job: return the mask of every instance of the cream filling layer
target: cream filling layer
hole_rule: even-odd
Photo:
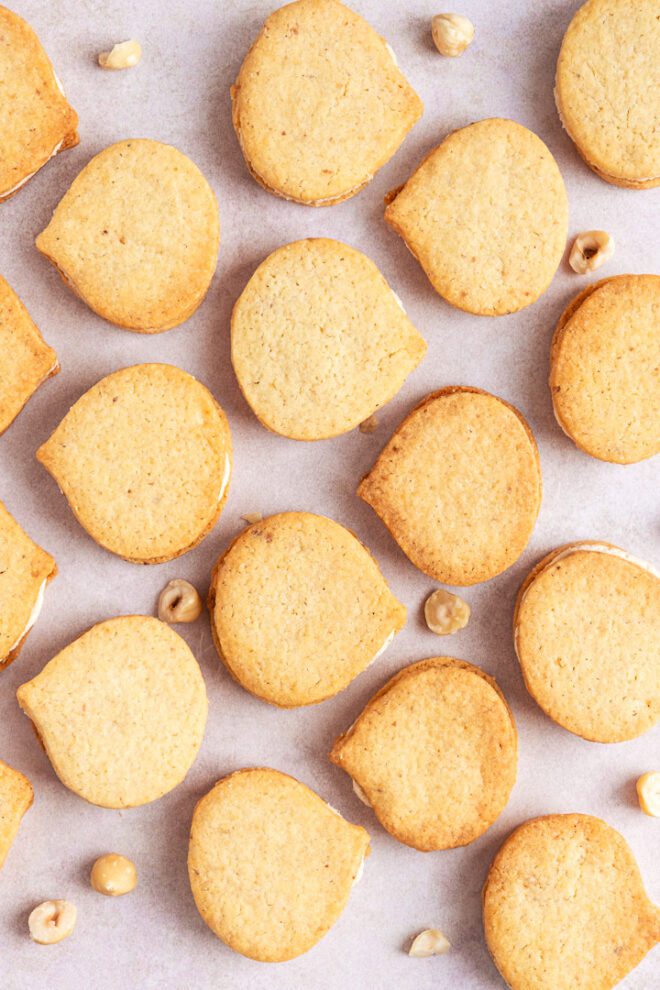
[[[352,785],[354,792],[360,801],[368,807],[372,807],[364,791],[361,787],[356,781],[352,779]]]
[[[389,634],[380,648],[372,658],[367,665],[367,667],[372,665],[384,652],[387,648],[393,639],[395,634],[395,630],[392,630]]]
[[[220,491],[218,497],[218,502],[220,502],[224,496],[228,483],[231,471],[231,459],[227,453],[225,456],[225,464],[223,476],[221,483]]]
[[[46,580],[44,580],[40,587],[34,604],[25,626],[23,630],[8,651],[10,653],[17,647],[35,624],[42,609],[46,584]]]
[[[4,197],[11,195],[23,186],[49,161],[57,154],[63,143],[62,139],[56,146],[46,161],[36,170],[26,176],[8,190],[5,190],[0,194]]]

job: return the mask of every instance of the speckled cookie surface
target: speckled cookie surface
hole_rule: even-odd
[[[626,552],[609,544],[587,542],[562,546],[545,557],[527,577],[518,594],[514,618],[514,632],[516,649],[527,688],[539,705],[556,723],[586,739],[599,742],[619,742],[634,738],[653,727],[660,717],[660,665],[657,658],[660,639],[660,576],[641,561],[620,556]]]
[[[0,760],[0,870],[4,864],[8,853],[13,843],[22,819],[24,815],[33,802],[33,789],[29,780],[21,773]]]
[[[580,814],[551,815],[526,822],[515,830],[503,844],[490,867],[483,893],[484,930],[488,947],[501,974],[511,990],[610,990],[631,971],[660,939],[660,910],[647,899],[634,855],[621,835],[600,819]]]
[[[656,275],[622,275],[597,282],[583,291],[561,316],[552,342],[550,385],[555,416],[562,429],[582,450],[602,460],[625,464],[639,461],[660,453],[660,277]]]
[[[78,144],[77,115],[62,93],[52,66],[34,30],[18,15],[4,6],[0,6],[0,132],[2,139],[0,150],[0,202],[12,195],[56,153]]]
[[[207,718],[206,690],[199,666],[184,640],[169,626],[150,616],[124,616],[98,623],[58,653],[35,678],[19,687],[17,694],[20,706],[32,721],[56,773],[66,787],[93,804],[111,808],[127,808],[145,804],[164,795],[183,780],[201,745]]]
[[[564,37],[557,64],[555,96],[558,110],[565,128],[587,164],[606,181],[629,188],[646,188],[660,184],[660,23],[657,0],[589,0],[575,14]]]
[[[332,205],[357,193],[392,156],[423,112],[421,102],[397,66],[389,46],[362,17],[336,0],[301,0],[281,7],[269,16],[246,57],[231,92],[234,127],[250,172],[263,187],[282,197],[312,206]]]
[[[187,156],[169,145],[146,139],[132,139],[113,144],[95,156],[79,174],[54,211],[51,221],[35,241],[38,249],[55,265],[66,284],[103,318],[122,327],[144,333],[158,333],[186,321],[200,305],[208,289],[216,267],[219,242],[219,221],[216,197],[201,171]]]
[[[54,559],[30,539],[0,501],[0,670],[9,665],[18,655],[27,635],[39,612],[45,586],[58,572]]]
[[[385,829],[399,840],[424,852],[467,845],[485,832],[504,809],[516,779],[517,737],[513,716],[496,682],[476,667],[446,656],[421,661],[399,671],[370,701],[350,729],[336,740],[329,757],[353,778]]]
[[[295,439],[318,440],[352,430],[394,396],[425,354],[426,345],[376,266],[364,254],[336,240],[317,238],[294,242],[275,251],[257,269],[235,305],[232,318],[232,361],[241,389],[259,420],[273,431]]]
[[[543,141],[525,127],[509,120],[495,118],[480,121],[451,133],[439,146],[429,153],[403,187],[389,199],[384,219],[402,238],[422,266],[436,291],[452,305],[478,315],[499,315],[515,312],[531,304],[549,287],[566,247],[568,203],[563,180],[553,157]]]
[[[46,344],[21,301],[6,281],[0,275],[0,435],[11,424],[31,396],[46,379],[58,372],[59,366],[55,351]]]
[[[405,623],[406,610],[392,594],[368,549],[349,530],[327,518],[302,511],[278,514],[249,526],[230,546],[214,568],[209,594],[209,609],[214,640],[221,659],[239,683],[258,697],[285,708],[320,702],[342,690],[375,659]]]
[[[196,546],[216,524],[227,496],[232,460],[230,432],[226,417],[209,391],[191,375],[169,364],[144,364],[122,369],[99,381],[74,404],[49,439],[37,450],[37,457],[60,486],[79,522],[101,546],[131,561],[155,564],[175,557]]]
[[[463,586],[489,580],[513,564],[525,548],[534,526],[541,502],[541,478],[538,451],[529,426],[519,412],[503,400],[477,389],[459,386],[442,389],[423,400],[399,426],[358,489],[358,495],[373,507],[413,565],[440,582]]]
[[[346,821],[313,791],[290,776],[266,767],[238,771],[222,779],[197,803],[192,820],[188,864],[191,887],[199,913],[215,934],[233,949],[250,958],[266,962],[279,962],[294,958],[309,950],[326,934],[342,913],[369,849],[369,834],[362,828]]]

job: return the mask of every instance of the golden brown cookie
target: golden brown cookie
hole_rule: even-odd
[[[621,275],[594,283],[576,297],[560,317],[552,342],[550,384],[554,413],[561,428],[582,450],[602,460],[625,464],[643,460],[660,452],[660,277],[656,275]]]
[[[501,315],[517,311],[533,303],[550,285],[565,250],[568,219],[568,203],[563,180],[552,154],[540,138],[515,121],[495,118],[480,121],[451,133],[439,146],[429,153],[406,183],[388,197],[384,219],[401,237],[422,266],[436,291],[452,305],[478,315]]]
[[[516,779],[517,753],[517,733],[511,711],[495,680],[473,665],[447,657],[434,657],[408,666],[388,681],[370,701],[351,727],[334,742],[329,758],[351,776],[358,796],[371,807],[385,829],[401,842],[423,851],[453,848],[471,843],[489,828],[504,809]]]
[[[541,502],[541,475],[537,448],[531,429],[519,411],[501,399],[475,388],[454,385],[427,396],[400,424],[368,475],[361,482],[357,492],[381,518],[398,544],[415,566],[441,583],[465,586],[488,580],[512,565],[522,553],[532,533]]]
[[[511,990],[610,990],[633,969],[660,939],[660,910],[648,900],[633,853],[621,835],[600,819],[580,814],[554,814],[525,822],[509,836],[492,862],[483,891],[483,914],[485,937],[494,962]]]
[[[225,666],[241,685],[256,696],[284,708],[318,703],[342,690],[383,652],[405,622],[406,610],[391,593],[372,555],[354,534],[329,518],[303,512],[286,512],[255,523],[242,532],[218,561],[212,575],[208,604],[215,645]]]
[[[195,312],[206,294],[216,268],[219,243],[218,203],[210,186],[198,167],[185,155],[170,145],[147,139],[130,139],[113,144],[95,156],[82,170],[56,208],[49,224],[36,240],[36,246],[58,270],[64,282],[100,316],[117,325],[142,333],[157,333],[181,324]]]
[[[220,516],[227,495],[232,463],[231,436],[225,415],[209,391],[190,374],[167,364],[142,364],[122,369],[102,379],[74,404],[49,439],[37,450],[37,458],[51,474],[67,498],[78,521],[100,545],[126,559],[142,563],[159,563],[176,557],[195,547],[211,530]]]
[[[359,192],[394,154],[422,112],[422,103],[399,69],[390,45],[361,17],[337,0],[299,0],[276,9],[267,19],[260,34],[248,52],[231,92],[234,127],[247,165],[254,178],[269,191],[290,200],[312,206],[333,205]]]
[[[586,541],[564,545],[548,554],[530,573],[519,590],[514,615],[514,641],[526,686],[541,708],[559,725],[586,739],[598,742],[617,742],[632,739],[651,729],[660,717],[660,665],[657,658],[660,639],[660,574],[651,566],[615,546],[601,542]]]
[[[1,869],[16,836],[21,820],[33,802],[33,789],[29,780],[21,773],[0,760],[0,869]]]
[[[362,828],[348,822],[314,792],[290,776],[267,767],[240,770],[220,780],[198,803],[193,814],[188,860],[189,876],[195,902],[203,919],[216,935],[234,950],[250,958],[266,962],[283,962],[307,952],[326,934],[342,913],[369,849],[369,834]]]
[[[90,803],[111,808],[126,808],[146,804],[166,794],[184,779],[201,745],[207,718],[207,696],[200,668],[186,643],[171,627],[152,617],[133,615],[110,619],[94,626],[58,653],[35,678],[19,687],[17,694],[20,707],[31,719],[55,771],[64,785]]]

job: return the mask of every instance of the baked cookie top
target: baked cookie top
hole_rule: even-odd
[[[576,990],[610,990],[633,969],[660,938],[660,910],[646,898],[638,866],[628,845],[619,833],[599,819],[584,814],[555,814],[525,822],[509,836],[492,862],[483,891],[483,913],[485,937],[494,962],[511,990],[557,990],[560,986]]]
[[[0,202],[14,193],[59,151],[77,144],[77,114],[68,104],[54,70],[35,32],[22,18],[4,6],[0,6],[0,134],[2,138],[0,149]]]
[[[351,824],[309,788],[288,775],[265,767],[237,771],[219,781],[198,803],[193,814],[188,860],[189,876],[194,898],[201,916],[214,933],[235,951],[255,960],[270,962],[287,961],[309,950],[327,933],[343,911],[369,849],[369,834],[361,827]]]
[[[44,381],[60,369],[55,351],[45,343],[38,329],[31,319],[27,310],[9,284],[0,275],[0,435],[11,424],[31,396]]]
[[[401,304],[374,263],[360,252],[336,240],[319,238],[296,241],[277,249],[256,270],[234,306],[231,327],[233,364],[243,395],[265,427],[296,440],[318,440],[352,430],[393,397],[426,353],[426,344],[407,317]]]
[[[214,640],[221,659],[238,682],[251,693],[282,708],[318,703],[342,690],[380,654],[405,623],[406,610],[389,589],[372,555],[353,533],[331,519],[305,512],[287,512],[256,522],[241,533],[219,560],[212,575],[208,602]]]
[[[562,176],[550,151],[537,135],[512,120],[494,118],[479,121],[451,133],[438,147],[431,151],[404,185],[389,196],[384,219],[402,237],[423,268],[436,291],[452,305],[478,315],[501,315],[517,311],[533,303],[549,286],[565,251],[568,219],[568,202]]]
[[[623,464],[636,462],[660,453],[660,277],[656,275],[622,275],[597,282],[585,289],[562,314],[554,335],[551,351],[550,386],[555,417],[561,427],[580,449],[602,460]]]
[[[504,809],[516,779],[517,737],[513,716],[495,680],[473,665],[447,657],[435,657],[407,666],[384,685],[370,701],[351,727],[335,741],[329,758],[353,777],[359,796],[372,807],[383,827],[400,841],[423,851],[446,849],[469,844],[485,832]]]
[[[36,621],[42,606],[45,585],[58,573],[55,561],[49,554],[33,542],[0,501],[0,670],[9,665],[18,655],[28,633]]]
[[[652,728],[660,717],[660,666],[657,659],[660,640],[660,575],[653,567],[610,544],[587,541],[565,545],[551,552],[532,570],[518,592],[514,617],[515,646],[527,688],[542,709],[558,724],[585,739],[598,742],[618,742],[634,738]]]
[[[33,802],[33,789],[29,780],[21,773],[0,760],[0,870],[3,865],[15,838],[22,818]]]
[[[220,515],[227,494],[232,462],[230,429],[223,411],[206,387],[184,371],[167,364],[141,364],[112,373],[88,390],[72,407],[48,440],[38,450],[36,456],[60,486],[80,524],[100,545],[126,559],[143,563],[159,563],[180,555],[193,548],[210,532]]]
[[[202,302],[216,269],[219,242],[219,220],[216,196],[200,170],[186,155],[169,145],[146,139],[133,139],[117,142],[95,156],[82,170],[56,208],[48,226],[36,239],[36,247],[55,265],[63,279],[98,315],[119,326],[145,333],[155,333],[172,328],[188,319]]]
[[[403,420],[358,489],[358,495],[374,508],[412,564],[442,583],[463,586],[489,580],[513,564],[523,551],[531,535],[541,502],[541,477],[538,450],[531,430],[519,411],[501,399],[475,388],[454,385],[429,395]]]
[[[606,180],[634,188],[656,185],[660,182],[660,25],[657,0],[589,0],[575,14],[565,34],[557,63],[555,96],[559,113],[565,128],[586,162]]]
[[[184,779],[201,745],[207,718],[207,696],[200,668],[184,640],[169,626],[152,617],[135,615],[114,618],[97,624],[58,653],[35,678],[19,687],[17,694],[19,705],[32,721],[58,777],[65,786],[92,804],[113,808],[126,808],[145,804],[165,795]]]
[[[336,0],[298,0],[274,11],[267,19],[260,34],[248,52],[231,91],[234,127],[248,168],[256,180],[269,191],[293,201],[313,206],[332,205],[357,193],[394,154],[424,109],[420,100],[399,69],[391,49],[363,18]]]

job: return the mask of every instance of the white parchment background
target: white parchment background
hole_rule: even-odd
[[[397,155],[357,197],[327,210],[301,207],[269,196],[247,174],[230,124],[229,89],[245,52],[276,0],[14,0],[14,6],[38,31],[80,117],[81,144],[52,162],[0,211],[0,271],[17,290],[60,359],[63,371],[42,387],[0,442],[0,497],[34,538],[55,555],[60,574],[46,592],[43,613],[18,661],[0,676],[0,756],[29,775],[37,795],[0,878],[0,985],[3,990],[175,990],[248,987],[252,990],[502,988],[481,933],[480,890],[491,856],[512,827],[531,816],[564,811],[594,812],[621,830],[634,849],[651,894],[660,902],[659,823],[640,813],[633,794],[635,777],[660,763],[657,732],[626,744],[607,746],[586,743],[548,721],[526,693],[514,654],[510,629],[515,591],[532,564],[553,546],[569,540],[605,539],[658,562],[658,460],[624,468],[599,462],[577,451],[554,424],[547,384],[549,341],[559,312],[586,283],[563,263],[549,291],[538,303],[515,316],[483,319],[458,312],[436,296],[415,261],[383,220],[383,198],[449,130],[487,116],[511,116],[540,134],[557,158],[568,188],[571,209],[569,237],[583,229],[606,228],[616,237],[616,257],[601,274],[658,271],[658,191],[630,192],[603,183],[583,165],[560,126],[551,94],[556,53],[578,0],[462,0],[458,8],[476,24],[476,41],[462,59],[443,59],[432,49],[428,22],[439,7],[430,0],[354,0],[354,6],[390,41],[407,76],[423,99],[426,112]],[[325,513],[353,528],[374,552],[395,592],[409,608],[409,623],[383,657],[340,696],[317,707],[285,712],[259,702],[234,684],[216,659],[206,617],[182,631],[202,666],[210,698],[209,723],[201,754],[185,782],[156,804],[122,813],[91,807],[60,785],[15,700],[15,689],[87,626],[125,611],[152,613],[158,592],[171,577],[185,576],[205,591],[213,561],[241,526],[241,513],[303,509]],[[378,263],[430,345],[427,358],[380,417],[380,430],[307,445],[273,436],[260,427],[241,397],[230,366],[228,325],[232,305],[259,260],[285,241],[318,234],[339,238],[365,251]],[[464,592],[473,609],[470,626],[450,640],[437,640],[421,623],[421,605],[433,584],[409,564],[372,512],[353,491],[401,416],[425,394],[447,384],[470,384],[493,391],[517,405],[529,419],[540,446],[544,484],[543,506],[530,546],[516,565],[499,578]],[[219,525],[201,546],[180,560],[150,568],[131,565],[98,548],[78,525],[53,482],[33,454],[84,389],[118,367],[149,360],[169,361],[195,374],[211,389],[229,415],[235,443],[235,469],[228,502]],[[497,677],[514,709],[521,741],[518,781],[506,811],[485,837],[463,850],[423,855],[395,842],[353,794],[348,778],[325,758],[330,745],[387,677],[407,663],[444,651],[473,662]],[[187,836],[193,804],[223,773],[252,764],[267,764],[295,775],[372,833],[373,854],[340,922],[312,952],[286,965],[257,964],[233,953],[212,935],[196,913],[186,873]],[[91,156],[116,139],[144,136],[173,143],[196,160],[218,193],[223,238],[217,274],[207,300],[185,325],[156,338],[136,335],[104,323],[70,293],[32,244],[68,185]],[[74,937],[56,947],[37,947],[27,939],[26,917],[33,904],[50,897],[75,900],[80,914]],[[100,898],[87,884],[94,857],[110,849],[125,853],[136,861],[141,881],[136,893],[118,900]],[[133,35],[143,43],[144,58],[138,69],[112,75],[95,66],[95,53]],[[449,956],[411,961],[401,949],[408,935],[429,925],[442,927],[454,945]],[[658,954],[649,957],[625,982],[627,990],[650,990],[658,982]]]

